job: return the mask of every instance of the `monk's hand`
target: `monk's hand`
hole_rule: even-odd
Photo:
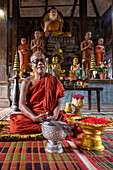
[[[48,112],[41,114],[37,116],[35,116],[35,122],[36,122],[40,123],[44,121],[41,119],[41,118],[46,115],[48,115]]]
[[[59,118],[56,116],[49,116],[51,117],[47,117],[47,119],[52,120],[57,120]]]
[[[42,123],[43,122],[41,118],[38,117],[40,116],[35,116],[34,121],[34,122],[38,123]]]

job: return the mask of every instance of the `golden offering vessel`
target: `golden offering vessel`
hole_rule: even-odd
[[[66,105],[65,110],[66,114],[72,114],[72,110],[71,105],[73,104],[69,103],[66,103]]]
[[[76,123],[83,129],[84,135],[83,135],[81,143],[79,144],[81,148],[89,150],[103,151],[104,150],[104,146],[102,145],[102,141],[100,136],[101,132],[102,131],[104,130],[109,126],[113,125],[113,121],[112,119],[108,119],[104,118],[105,120],[109,121],[109,123],[103,124],[90,123],[79,121],[83,119],[89,118],[90,117],[78,116],[71,116],[73,117],[69,117],[68,116],[67,121],[71,122]],[[99,118],[101,117],[97,117],[95,118]]]

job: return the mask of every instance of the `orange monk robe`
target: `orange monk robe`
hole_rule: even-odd
[[[29,61],[30,49],[28,44],[22,44],[18,46],[19,55],[20,61],[20,66],[22,69],[26,69],[28,67],[29,63]],[[23,50],[25,51],[20,51]]]
[[[47,27],[47,31],[48,31],[54,35],[55,36],[62,34],[63,34],[62,31],[62,22],[58,20],[53,20],[55,21],[50,21],[50,22]]]
[[[44,77],[36,83],[34,85],[30,86],[28,92],[27,96],[27,100],[26,105],[32,110],[35,115],[38,115],[43,113],[48,112],[51,117],[53,115],[53,111],[56,106],[58,100],[62,97],[64,97],[64,89],[62,85],[58,79],[54,76],[48,73],[46,73]],[[38,123],[34,122],[29,118],[27,117],[22,113],[18,114],[15,113],[10,116],[10,131],[13,133],[30,133],[41,132],[41,127]],[[59,120],[66,120],[66,114],[59,116]]]
[[[104,46],[98,45],[97,45],[95,50],[96,52],[96,66],[99,66],[102,61],[103,63],[105,50]]]
[[[48,24],[47,29],[47,30],[51,32],[52,31],[62,31],[62,22],[58,20],[53,20],[55,21],[52,21]]]

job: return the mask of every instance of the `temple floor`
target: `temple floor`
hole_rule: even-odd
[[[92,109],[90,110],[88,110],[88,107],[86,103],[85,105],[82,109],[81,107],[81,115],[85,115],[83,116],[88,115],[93,116],[97,115],[95,116],[100,116],[104,117],[102,116],[109,118],[113,118],[113,105],[105,105],[101,104],[101,108],[99,113],[97,110],[97,106],[96,104],[92,104]],[[0,120],[9,120],[9,115],[13,113],[12,109],[10,108],[0,108]],[[65,110],[65,105],[63,104],[61,104],[61,110]],[[74,112],[74,107],[73,110]]]
[[[47,153],[45,152],[45,148],[47,141],[48,140],[42,139],[38,140],[38,136],[35,140],[37,141],[32,140],[31,138],[24,141],[15,140],[11,141],[0,141],[1,154],[0,161],[0,169],[4,169],[4,167],[10,168],[14,170],[18,169],[18,168],[23,170],[30,169],[47,169],[45,170],[59,169],[63,170],[68,169],[71,167],[72,170],[77,169],[99,170],[106,169],[113,169],[113,161],[111,152],[113,151],[113,127],[109,127],[104,131],[102,133],[102,141],[105,148],[105,150],[101,152],[97,151],[89,151],[82,149],[78,148],[77,143],[79,139],[71,137],[68,140],[68,138],[62,142],[63,147],[65,151],[61,154],[53,154]],[[88,107],[86,104],[81,110],[81,114],[83,115],[98,116],[110,118],[113,118],[113,106],[111,105],[101,105],[101,112],[97,112],[97,110],[96,105],[92,105],[92,109],[88,111]],[[9,120],[9,115],[13,113],[11,109],[9,108],[0,108],[0,119],[3,120]],[[65,109],[65,105],[61,105],[61,109]],[[38,159],[37,156],[41,156],[41,160]],[[23,151],[21,152],[15,152],[21,150]],[[23,153],[25,157],[23,159]],[[30,159],[33,158],[34,156],[34,160]],[[22,166],[23,162],[25,164]],[[37,153],[35,151],[38,150]],[[7,153],[6,151],[7,148]],[[43,154],[42,152],[43,149]],[[50,159],[51,156],[51,161]]]

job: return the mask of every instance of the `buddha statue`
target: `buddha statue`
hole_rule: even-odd
[[[98,45],[97,45],[95,50],[96,54],[96,66],[99,66],[104,60],[105,51],[105,47],[103,46],[104,40],[103,38],[99,38],[98,43]]]
[[[40,31],[37,31],[37,29],[34,33],[34,37],[36,37],[32,40],[31,41],[31,48],[32,54],[36,52],[37,51],[41,51],[44,55],[45,53],[45,45],[43,40],[41,39],[40,38]]]
[[[66,33],[62,32],[63,22],[62,22],[60,18],[59,20],[59,14],[56,8],[51,8],[49,11],[48,16],[48,20],[45,21],[43,27],[44,25],[44,29],[45,37],[56,36],[61,36],[66,37],[64,36],[70,37],[72,36],[70,32],[64,32]],[[43,32],[42,35],[43,37]],[[44,18],[43,16],[42,18]]]
[[[85,60],[84,65],[84,69],[87,70],[87,69],[90,70],[91,57],[93,53],[94,48],[94,44],[92,40],[90,40],[91,38],[92,33],[90,32],[86,32],[85,39],[85,40],[81,42],[81,46],[82,58],[83,59]]]
[[[78,63],[78,59],[77,58],[73,58],[73,65],[71,65],[70,70],[70,71],[74,73],[76,69]]]
[[[27,44],[27,42],[26,37],[22,37],[21,39],[21,43],[18,47],[19,58],[20,60],[20,64],[21,78],[23,74],[23,72],[27,72],[29,69],[29,64],[30,50],[29,44]]]
[[[70,69],[70,73],[69,71],[70,74],[70,77],[73,78],[75,78],[75,73],[78,62],[78,60],[75,56],[75,58],[73,58],[73,65],[71,65]]]
[[[51,73],[57,77],[58,78],[60,78],[61,66],[61,64],[59,62],[58,56],[53,56],[52,61],[52,63],[50,63],[50,67]]]
[[[85,77],[91,78],[90,77],[90,73],[91,63],[91,58],[93,54],[94,48],[94,44],[92,40],[91,39],[92,33],[90,32],[86,32],[85,36],[85,40],[81,42],[81,45],[80,49],[81,47],[82,59],[84,59],[84,64],[83,68],[84,66],[85,75],[89,75]]]

